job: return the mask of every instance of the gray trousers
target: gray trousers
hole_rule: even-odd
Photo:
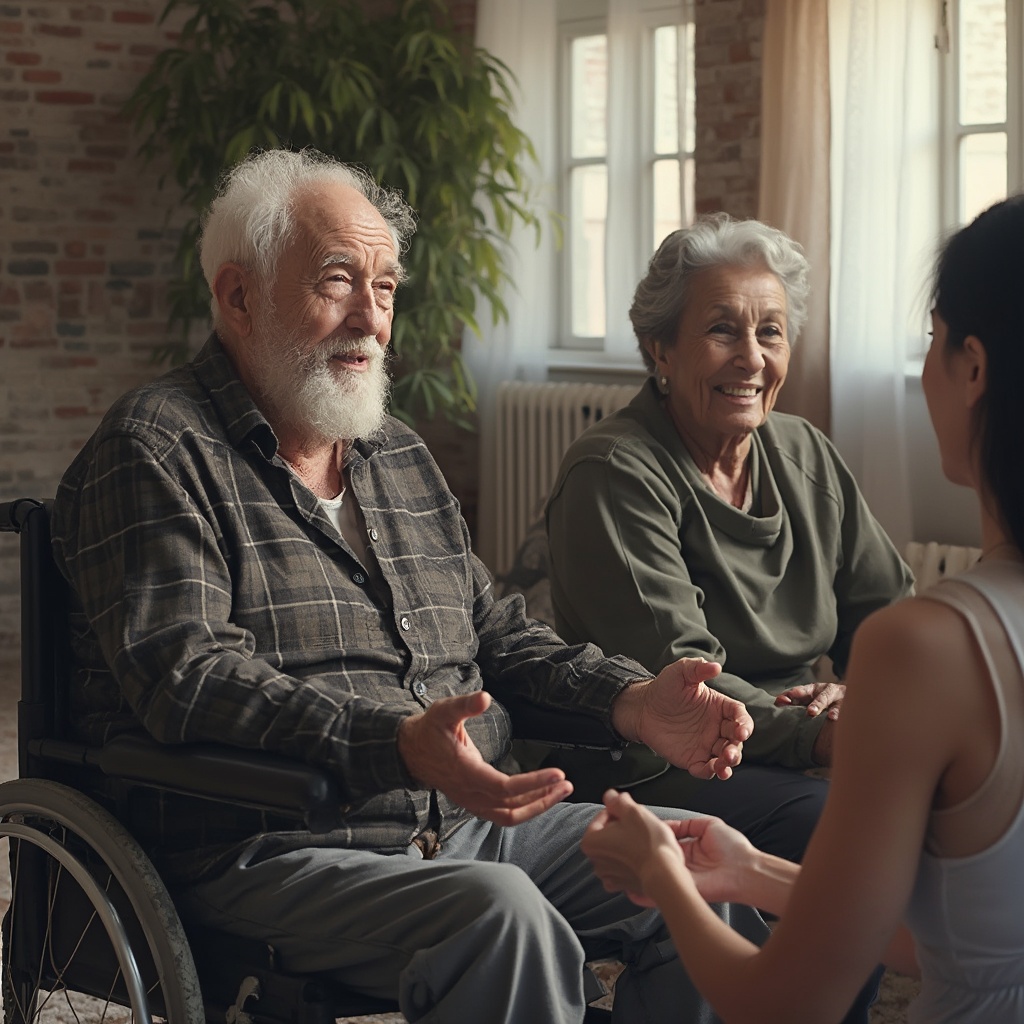
[[[613,1019],[618,1024],[708,1024],[716,1019],[685,976],[659,914],[604,891],[578,847],[581,834],[598,809],[594,804],[560,804],[527,823],[506,829],[475,819],[452,836],[435,859],[424,861],[417,846],[393,855],[354,850],[310,849],[260,858],[258,842],[218,877],[189,889],[182,897],[184,909],[211,927],[272,943],[286,968],[302,972],[328,972],[350,988],[397,1000],[406,1019],[434,1024],[580,1024],[584,1015],[583,966],[587,959],[616,958],[628,965],[617,983]],[[739,931],[759,944],[767,937],[767,926],[752,908],[724,905],[718,911]],[[653,808],[663,818],[677,818],[687,812]]]

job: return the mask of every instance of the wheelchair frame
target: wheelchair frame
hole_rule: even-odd
[[[212,744],[169,747],[136,735],[120,735],[97,749],[70,738],[66,685],[71,663],[67,624],[68,589],[51,556],[48,502],[24,498],[0,505],[0,530],[20,535],[21,601],[21,695],[18,705],[18,780],[0,784],[0,835],[11,843],[12,904],[2,926],[4,1024],[22,1024],[41,1019],[40,1006],[64,987],[129,1007],[135,1021],[150,1021],[153,1013],[173,1024],[323,1024],[344,1017],[398,1011],[396,1003],[354,992],[323,976],[291,974],[280,969],[272,946],[182,925],[171,897],[145,853],[115,817],[72,784],[81,773],[291,815],[316,834],[329,831],[340,823],[338,787],[326,773],[291,759]],[[96,924],[103,928],[113,954],[90,959],[83,970],[59,960],[63,941],[76,955],[95,946]],[[550,739],[562,730],[546,712],[534,723],[536,734]],[[587,970],[588,995],[592,1001],[603,994],[603,985]],[[610,1011],[588,1006],[587,1024],[610,1020]],[[594,731],[595,746],[608,744]]]

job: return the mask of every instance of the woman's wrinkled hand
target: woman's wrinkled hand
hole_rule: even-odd
[[[829,719],[834,721],[838,719],[845,694],[845,684],[837,682],[818,682],[791,687],[779,694],[775,699],[775,706],[806,706],[808,717],[814,717],[825,711]]]

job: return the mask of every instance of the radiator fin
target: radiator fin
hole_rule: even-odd
[[[904,552],[904,557],[915,576],[917,593],[921,593],[944,576],[954,575],[964,571],[976,562],[981,554],[981,548],[928,542],[908,542]]]
[[[511,567],[517,549],[532,522],[536,519],[555,479],[565,451],[577,436],[594,423],[628,403],[636,394],[638,386],[590,383],[513,381],[501,383],[497,392],[496,465],[496,533],[497,539],[496,570],[499,575]]]

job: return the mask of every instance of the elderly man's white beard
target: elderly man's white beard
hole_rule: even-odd
[[[269,316],[265,325],[256,329],[250,341],[253,357],[250,365],[257,396],[267,406],[268,418],[301,433],[331,442],[366,437],[381,427],[386,416],[391,383],[386,372],[384,351],[375,339],[366,337],[347,341],[329,340],[308,351],[303,351],[301,331],[283,331]],[[331,360],[339,352],[356,352],[368,359],[366,370],[351,370]]]

